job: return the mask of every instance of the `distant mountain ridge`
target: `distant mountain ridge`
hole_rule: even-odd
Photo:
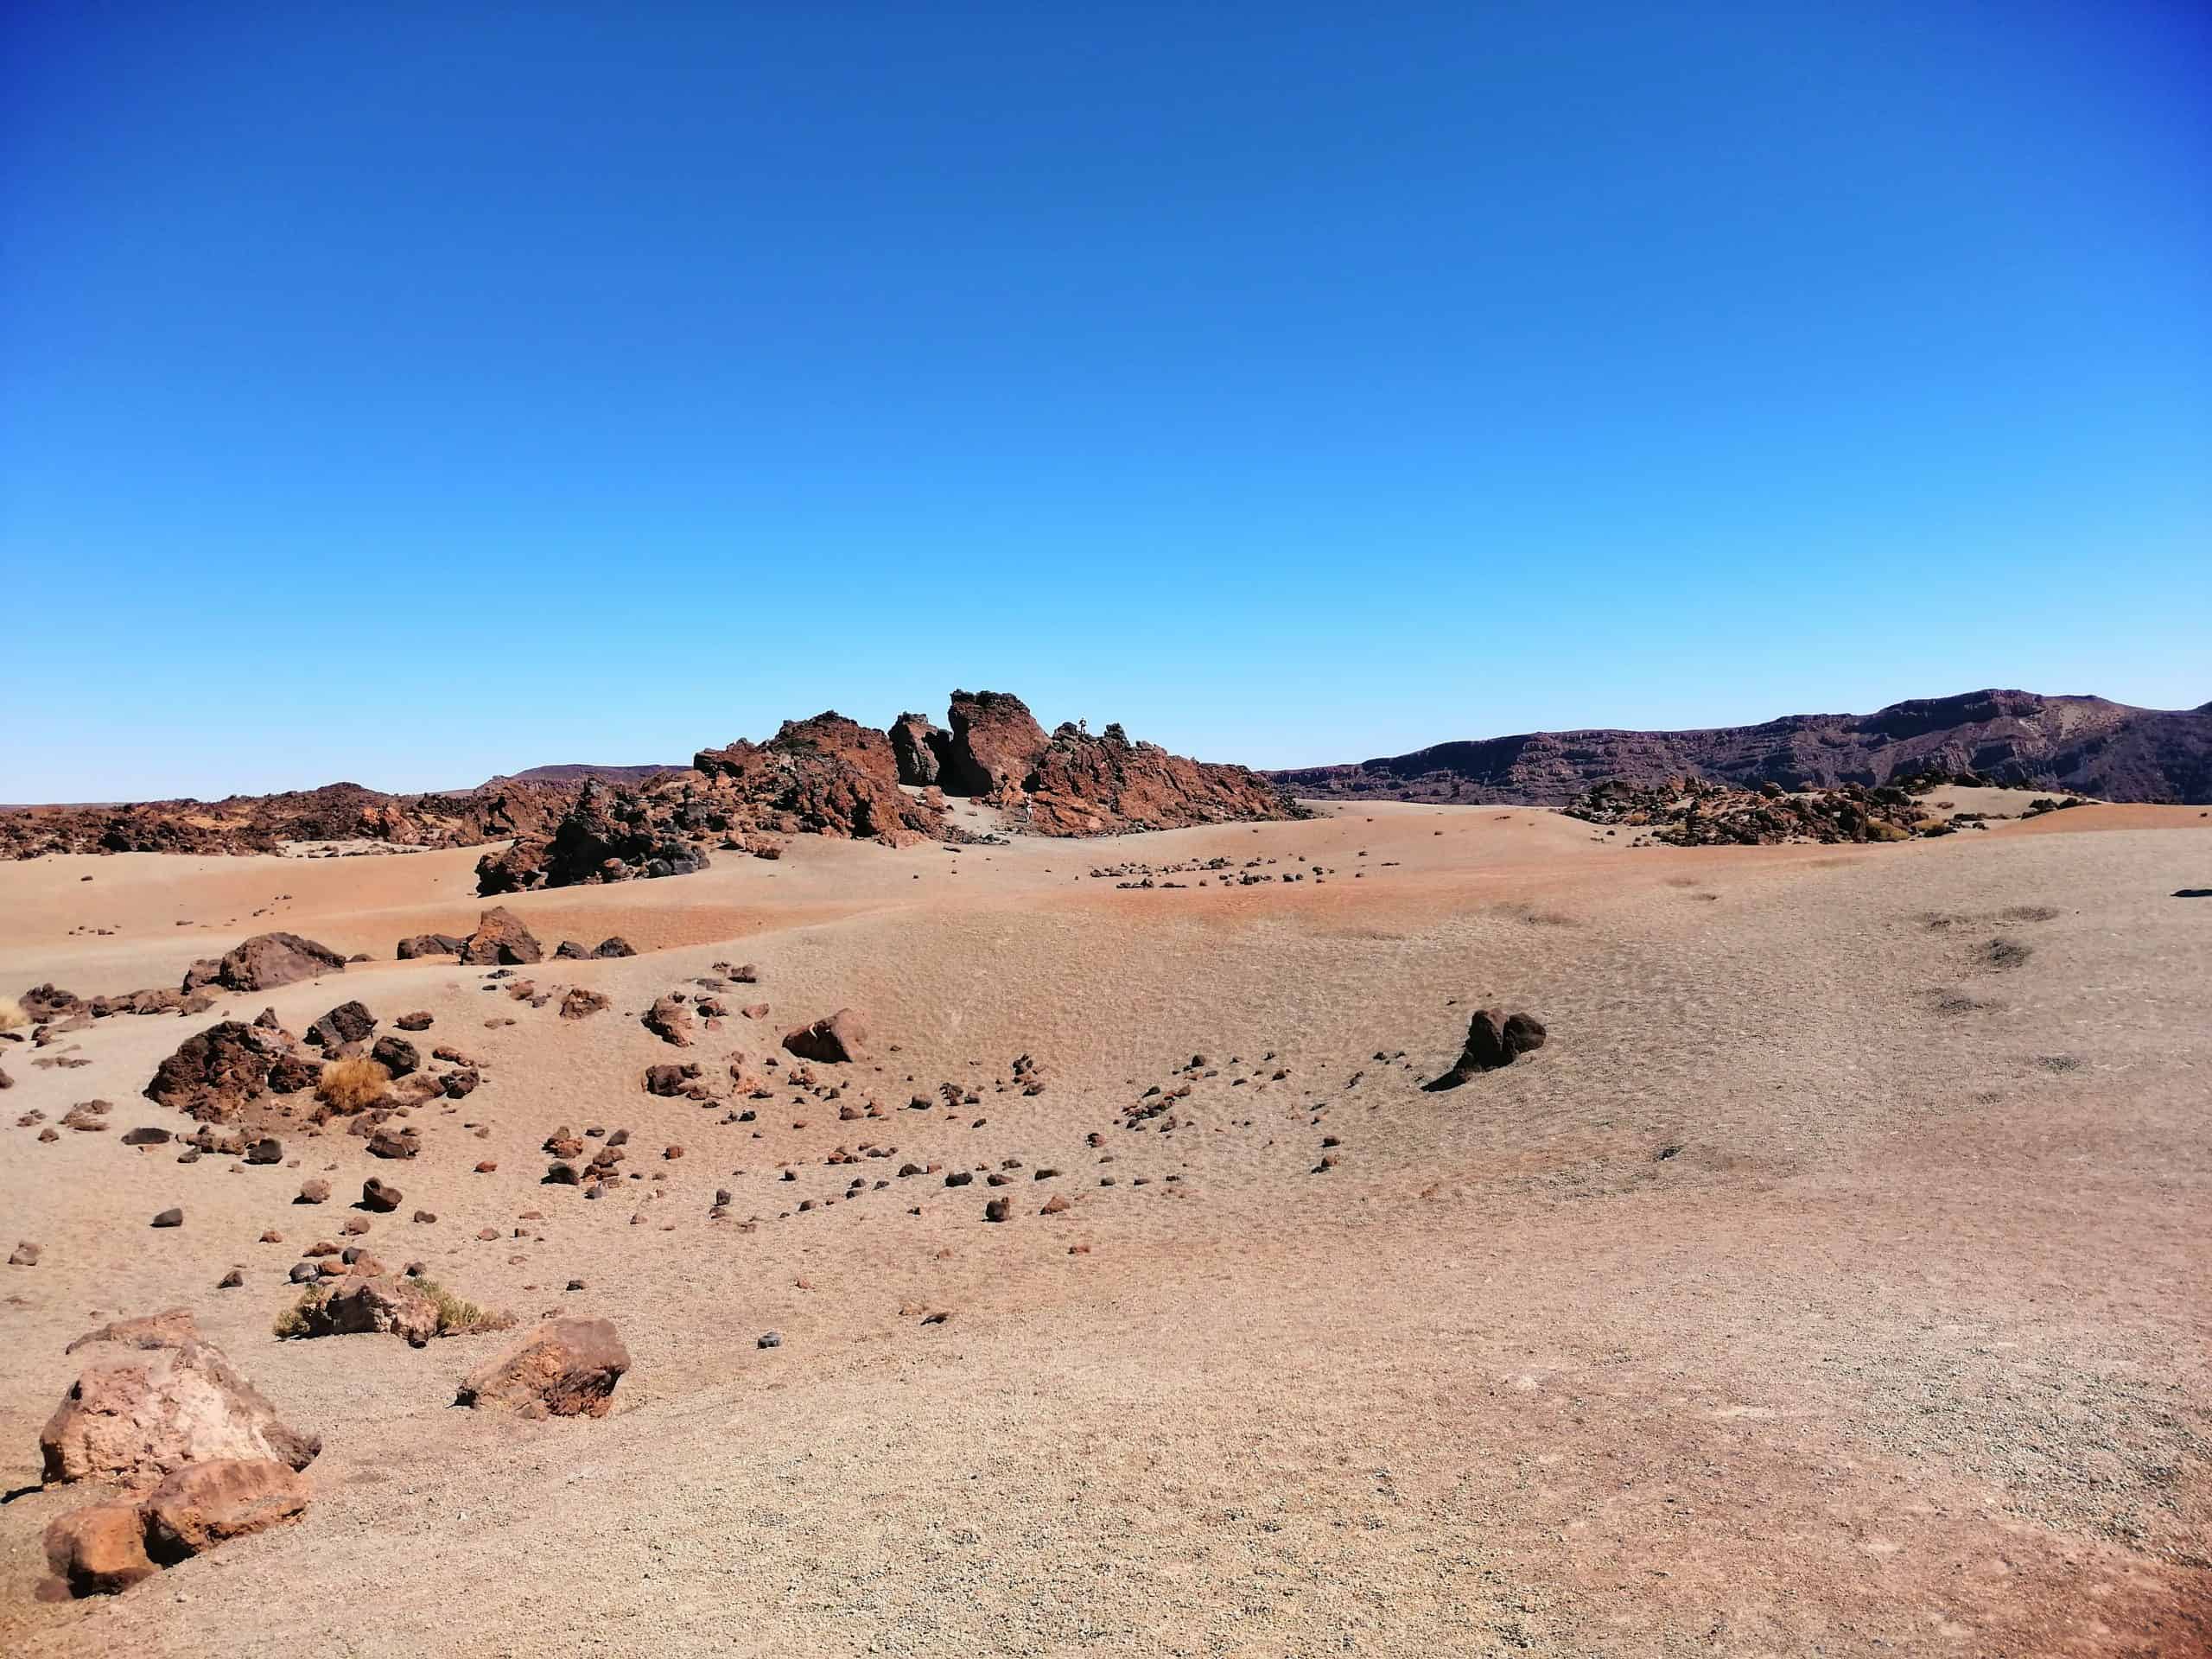
[[[1935,769],[2121,801],[2212,802],[2212,702],[2190,710],[2149,710],[2086,696],[2047,696],[2019,690],[1991,689],[1945,697],[1909,700],[1866,715],[1793,715],[1753,725],[1670,732],[1599,728],[1443,742],[1413,753],[1344,765],[1281,770],[1267,774],[1299,796],[1562,805],[1592,784],[1615,779],[1645,784],[1688,774],[1745,785],[1771,781],[1790,788],[1881,784]]]
[[[614,783],[632,784],[644,782],[663,773],[686,770],[689,761],[660,765],[598,765],[585,762],[538,766],[512,774],[497,774],[476,787],[489,789],[517,783],[578,783],[589,779]]]

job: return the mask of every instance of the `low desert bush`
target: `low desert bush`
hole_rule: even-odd
[[[30,1023],[28,1016],[16,999],[10,996],[0,995],[0,1031],[17,1029]]]
[[[305,1311],[317,1297],[319,1287],[309,1287],[294,1304],[279,1313],[273,1323],[272,1333],[280,1339],[292,1339],[304,1337],[308,1333]]]
[[[316,1096],[335,1112],[349,1114],[363,1111],[384,1100],[391,1075],[383,1064],[363,1057],[329,1061],[323,1066],[315,1085]]]
[[[512,1313],[486,1309],[454,1294],[432,1280],[419,1278],[413,1282],[435,1306],[438,1318],[437,1332],[442,1338],[510,1329],[517,1323]]]

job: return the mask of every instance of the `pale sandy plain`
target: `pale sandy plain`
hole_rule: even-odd
[[[1897,848],[1636,850],[1548,811],[1358,804],[1310,823],[906,852],[801,837],[779,863],[726,855],[699,876],[510,899],[544,943],[627,935],[635,959],[543,965],[537,984],[597,988],[614,1007],[579,1024],[487,991],[482,970],[388,960],[402,935],[474,925],[473,852],[322,861],[135,856],[0,865],[0,989],[51,979],[85,995],[173,982],[191,959],[275,925],[385,959],[198,1017],[113,1018],[70,1039],[83,1069],[35,1070],[23,1046],[0,1052],[0,1249],[35,1239],[45,1259],[0,1279],[0,1648],[13,1655],[2196,1655],[2212,1649],[2212,823],[2197,809],[2092,808]],[[39,1603],[40,1532],[84,1493],[38,1490],[37,1431],[73,1374],[63,1344],[99,1319],[184,1304],[293,1423],[324,1435],[308,1514],[105,1600]],[[487,1070],[411,1164],[376,1166],[345,1135],[293,1136],[298,1167],[244,1169],[76,1133],[41,1146],[16,1116],[104,1096],[118,1124],[188,1125],[139,1096],[157,1061],[197,1026],[271,1004],[292,1030],[353,996],[388,1021],[417,1007]],[[289,1264],[347,1212],[291,1205],[302,1178],[327,1172],[343,1196],[377,1172],[408,1195],[368,1242],[485,1303],[612,1317],[636,1359],[607,1420],[525,1422],[453,1407],[454,1380],[510,1338],[275,1340]],[[765,1054],[784,1026],[850,1005],[876,1033],[845,1095],[886,1106],[880,1126],[779,1096],[753,1125],[640,1091],[642,1068],[674,1057],[635,1016],[720,959],[758,963],[767,1020],[733,1020],[682,1058]],[[1540,1014],[1552,1040],[1526,1062],[1447,1094],[1422,1093],[1484,1001]],[[628,1127],[639,1179],[600,1202],[537,1184],[559,1124]],[[1221,855],[1332,872],[1297,884],[1117,892],[1092,866]],[[800,1215],[909,1158],[1016,1170],[1013,1221],[983,1224],[984,1192],[917,1177]],[[1172,1135],[1118,1128],[1122,1110],[1201,1052],[1210,1059]],[[975,1109],[895,1110],[946,1078],[982,1090]],[[1046,1068],[1043,1095],[994,1092],[1021,1052]],[[831,1149],[874,1138],[898,1159],[825,1167]]]

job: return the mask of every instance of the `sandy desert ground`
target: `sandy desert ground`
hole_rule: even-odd
[[[90,1064],[40,1070],[24,1046],[0,1048],[0,1248],[37,1241],[41,1262],[0,1271],[0,1645],[10,1654],[442,1655],[2198,1655],[2212,1649],[2212,823],[2198,809],[2094,807],[1895,848],[1637,849],[1541,810],[1358,805],[1309,822],[904,852],[802,836],[779,862],[728,857],[701,875],[507,899],[544,943],[624,934],[641,955],[522,969],[542,989],[586,985],[613,1007],[573,1023],[449,961],[392,962],[399,937],[474,926],[473,851],[345,860],[61,858],[0,866],[0,989],[52,980],[83,995],[173,982],[192,960],[276,926],[381,959],[196,1016],[111,1017],[44,1052]],[[41,1529],[84,1495],[39,1487],[38,1429],[75,1373],[63,1344],[101,1319],[184,1305],[294,1424],[323,1435],[308,1514],[103,1599],[40,1601]],[[16,1117],[105,1097],[118,1126],[188,1124],[140,1096],[158,1061],[199,1026],[270,1006],[293,1031],[350,997],[386,1020],[416,1007],[486,1067],[474,1096],[416,1112],[428,1147],[394,1174],[341,1133],[287,1138],[296,1167],[251,1167],[76,1133],[44,1145]],[[455,1379],[512,1338],[275,1339],[289,1265],[349,1212],[291,1203],[303,1177],[326,1173],[342,1194],[385,1173],[408,1194],[368,1242],[527,1320],[554,1308],[612,1318],[636,1360],[608,1417],[531,1422],[454,1408]],[[782,1091],[749,1124],[639,1086],[656,1061],[766,1056],[785,1027],[850,1006],[873,1027],[870,1060],[832,1071],[881,1124]],[[722,960],[757,963],[766,1020],[735,1019],[678,1057],[637,1015]],[[1449,1094],[1419,1089],[1452,1059],[1473,1006],[1537,1013],[1548,1046]],[[627,1127],[638,1176],[598,1202],[541,1183],[549,1132]],[[1218,857],[1303,881],[1125,891],[1093,868]],[[1011,1220],[984,1224],[985,1187],[889,1175],[905,1160],[995,1170],[1014,1158]],[[1147,1089],[1190,1082],[1173,1129],[1123,1123]],[[975,1109],[906,1109],[948,1079],[981,1094]],[[1026,1052],[1049,1083],[1034,1096],[1001,1087]],[[896,1158],[825,1165],[871,1138]]]

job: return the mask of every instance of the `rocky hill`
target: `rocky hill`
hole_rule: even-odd
[[[1590,729],[1446,742],[1405,754],[1346,765],[1279,771],[1268,775],[1297,796],[1565,805],[1592,785],[1613,780],[1649,786],[1673,777],[1700,777],[1749,787],[1770,782],[1789,789],[1880,785],[1934,772],[2124,801],[2212,802],[2212,703],[2182,712],[2143,709],[2092,696],[2045,696],[2018,690],[1988,690],[1952,696],[1904,702],[1868,715],[1794,715],[1755,725],[1670,732]]]
[[[637,784],[645,782],[661,774],[684,770],[682,762],[657,765],[603,765],[589,763],[566,763],[534,766],[513,774],[501,774],[486,780],[479,789],[491,789],[511,784],[581,784],[589,779],[612,783]]]
[[[636,789],[587,781],[571,809],[548,834],[525,834],[478,864],[480,894],[680,874],[706,867],[715,849],[775,857],[790,834],[874,839],[893,846],[969,838],[945,816],[947,794],[987,799],[1016,828],[1050,836],[1086,836],[1233,821],[1298,817],[1303,812],[1275,785],[1241,766],[1198,762],[1128,739],[1117,724],[1096,735],[1071,722],[1048,737],[1021,700],[1009,693],[954,691],[944,729],[916,713],[903,713],[887,731],[874,730],[831,711],[784,725],[772,739],[699,751],[690,771],[661,775]]]
[[[387,794],[348,782],[257,798],[238,795],[213,802],[183,799],[109,805],[29,807],[0,814],[0,858],[31,858],[51,853],[162,852],[200,855],[268,854],[296,842],[367,841],[408,848],[466,846],[550,830],[576,798],[575,785],[511,783],[461,793]]]

